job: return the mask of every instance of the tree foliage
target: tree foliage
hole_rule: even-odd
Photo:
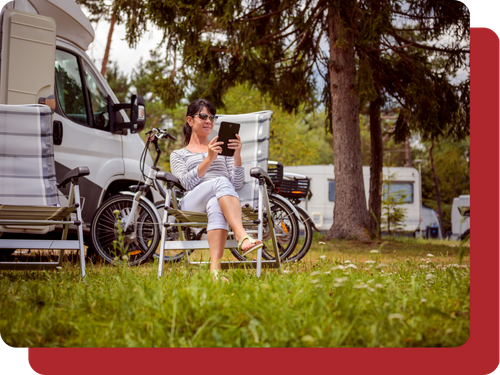
[[[402,140],[413,131],[418,131],[424,139],[436,139],[444,136],[465,137],[469,128],[469,81],[454,86],[449,78],[468,62],[468,9],[458,1],[440,0],[308,0],[301,2],[286,0],[221,1],[195,0],[186,3],[173,0],[136,2],[123,0],[119,5],[119,12],[126,18],[127,38],[132,47],[136,44],[151,22],[163,31],[162,47],[167,51],[168,73],[155,70],[152,75],[153,90],[165,105],[172,108],[194,91],[223,108],[226,93],[232,88],[245,83],[268,97],[271,103],[290,113],[300,109],[311,110],[315,103],[315,90],[318,78],[323,77],[326,83],[323,97],[328,121],[333,134],[338,202],[335,208],[345,220],[334,220],[332,235],[339,237],[355,237],[366,239],[367,211],[363,193],[361,147],[359,128],[358,101],[369,101],[382,97],[387,100],[394,100],[400,107],[394,134],[397,140]],[[199,90],[198,82],[207,82],[203,90]]]

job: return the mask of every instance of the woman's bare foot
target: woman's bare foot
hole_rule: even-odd
[[[211,271],[212,277],[213,282],[217,282],[221,280],[226,283],[229,283],[229,281],[226,277],[221,274],[220,270],[216,269]]]

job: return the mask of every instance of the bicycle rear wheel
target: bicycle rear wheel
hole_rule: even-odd
[[[298,261],[302,259],[306,255],[310,248],[312,243],[313,233],[313,228],[310,217],[305,210],[304,210],[299,206],[294,206],[299,214],[299,239],[296,247],[294,251],[290,253],[285,261],[289,262]],[[300,232],[304,232],[304,236],[300,236]]]
[[[298,221],[292,210],[283,202],[278,198],[270,194],[269,200],[273,226],[275,232],[280,260],[283,260],[295,249],[298,239],[299,232],[298,227]],[[263,258],[267,260],[275,260],[270,230],[267,218],[267,215],[264,215],[264,220],[263,237],[264,247],[262,251]],[[239,260],[247,260],[247,257],[242,256],[237,249],[231,249],[232,254]],[[252,257],[256,255],[255,253],[251,253]]]
[[[94,215],[91,226],[91,238],[93,246],[100,256],[107,262],[113,264],[118,260],[122,260],[124,255],[128,256],[127,263],[132,266],[138,265],[148,260],[157,249],[160,239],[160,229],[156,214],[152,208],[142,201],[139,202],[136,214],[132,216],[131,212],[134,196],[120,195],[112,197],[106,201],[99,207]],[[126,231],[123,230],[126,222],[130,222]]]

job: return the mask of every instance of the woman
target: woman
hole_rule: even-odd
[[[238,242],[240,251],[244,255],[263,246],[260,240],[256,240],[247,234],[242,224],[241,206],[236,191],[242,188],[244,183],[244,169],[242,165],[241,156],[242,143],[239,134],[236,139],[229,140],[228,148],[235,150],[233,157],[221,156],[223,142],[217,142],[218,135],[209,141],[208,136],[212,132],[216,118],[216,108],[210,101],[202,99],[197,99],[188,106],[186,120],[183,130],[184,148],[172,152],[170,156],[171,171],[188,191],[181,203],[182,209],[187,211],[202,212],[207,212],[208,216],[207,235],[210,249],[211,263],[210,268],[214,281],[218,280],[218,273],[221,268],[220,263],[228,233],[228,222]]]

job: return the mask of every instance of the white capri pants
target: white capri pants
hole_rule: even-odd
[[[197,186],[186,194],[181,201],[181,209],[183,210],[195,212],[206,212],[208,216],[208,220],[207,231],[218,229],[228,230],[228,224],[221,210],[218,199],[224,196],[233,196],[239,199],[239,197],[233,185],[229,179],[225,177],[220,177],[204,182]]]

